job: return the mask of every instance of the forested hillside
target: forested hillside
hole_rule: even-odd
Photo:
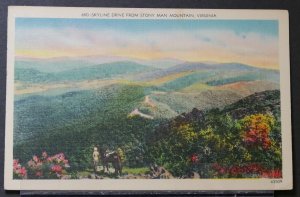
[[[195,108],[189,113],[185,113],[161,125],[152,134],[148,136],[147,144],[151,160],[168,169],[174,174],[181,177],[187,176],[193,172],[199,173],[201,178],[234,177],[244,177],[281,176],[281,133],[280,118],[278,108],[278,103],[280,102],[279,91],[266,91],[249,96],[235,103],[225,107],[223,110],[217,109],[213,109],[206,111],[201,111]]]
[[[122,165],[127,171],[145,175],[150,166],[160,166],[176,177],[189,177],[195,172],[202,178],[235,177],[262,177],[281,176],[281,144],[279,75],[278,71],[258,68],[236,63],[221,64],[205,63],[182,63],[164,68],[127,61],[83,65],[84,62],[60,62],[69,66],[69,70],[61,70],[52,62],[45,62],[45,66],[53,64],[53,70],[39,69],[35,60],[31,66],[28,61],[18,63],[15,74],[16,85],[14,107],[14,158],[21,164],[30,169],[35,168],[28,164],[34,155],[40,155],[45,151],[52,156],[65,158],[57,160],[67,162],[69,166],[65,173],[78,178],[80,173],[90,174],[93,164],[92,154],[94,147],[98,147],[99,151],[112,150],[122,155]],[[33,170],[31,178],[36,177]]]

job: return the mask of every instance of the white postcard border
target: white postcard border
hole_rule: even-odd
[[[142,8],[85,8],[63,7],[41,7],[19,6],[10,6],[8,10],[8,32],[7,55],[7,78],[6,113],[5,154],[5,183],[4,185],[6,190],[273,190],[292,189],[292,164],[291,121],[290,76],[289,47],[288,12],[285,10],[245,10],[205,9],[166,9],[158,8],[154,9]],[[193,179],[148,180],[144,179],[132,180],[119,179],[113,180],[19,180],[13,180],[13,171],[12,167],[13,159],[13,121],[14,87],[14,65],[15,17],[50,18],[113,18],[99,15],[106,12],[113,13],[147,13],[152,14],[162,13],[190,14],[199,15],[199,17],[193,18],[185,18],[169,17],[166,19],[199,20],[240,19],[278,20],[279,24],[279,52],[280,74],[281,111],[282,127],[282,143],[283,179],[273,179]],[[142,19],[158,19],[156,16],[143,18]],[[127,19],[141,19],[140,17],[125,17]],[[84,15],[84,13],[95,13],[95,15]],[[113,17],[116,19],[124,19],[124,17]]]

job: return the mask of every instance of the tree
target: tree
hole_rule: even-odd
[[[273,128],[275,124],[275,118],[271,115],[265,114],[267,115],[261,114],[256,114],[248,116],[247,116],[241,120],[242,129],[244,133],[243,134],[243,139],[246,144],[250,146],[258,147],[262,147],[265,150],[269,149],[271,145],[270,132]]]
[[[244,117],[240,122],[241,126],[241,134],[244,144],[245,148],[248,150],[251,155],[251,162],[258,162],[262,164],[266,168],[270,170],[275,169],[281,169],[282,159],[281,146],[280,123],[276,120],[274,116],[270,114],[255,114]]]

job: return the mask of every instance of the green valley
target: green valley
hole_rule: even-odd
[[[215,135],[217,141],[224,137],[220,134],[212,133],[211,129],[217,132],[223,130],[242,147],[240,135],[233,132],[243,132],[239,129],[248,116],[252,118],[261,117],[276,121],[276,130],[280,129],[279,80],[279,71],[262,69],[235,63],[222,64],[190,63],[181,63],[177,65],[158,68],[150,65],[144,65],[131,61],[124,61],[89,65],[84,66],[79,63],[73,66],[69,65],[64,69],[55,68],[51,71],[43,69],[38,70],[35,64],[31,65],[27,62],[16,66],[15,79],[16,83],[14,107],[14,158],[18,158],[22,164],[31,159],[33,155],[46,151],[52,155],[62,151],[68,159],[70,163],[72,173],[79,172],[85,174],[92,169],[92,151],[94,146],[112,150],[121,149],[124,153],[124,159],[123,164],[127,172],[133,172],[137,169],[147,172],[147,168],[154,163],[163,166],[173,174],[179,177],[187,175],[192,169],[204,177],[212,177],[210,173],[201,173],[208,168],[212,171],[211,167],[187,164],[189,155],[195,154],[203,159],[200,152],[196,149],[202,149],[215,142],[211,139],[206,139],[204,132],[209,136]],[[277,146],[281,137],[272,130],[272,134]],[[173,138],[169,135],[178,136],[177,128],[185,134],[178,138]],[[207,162],[219,162],[223,159],[220,153],[214,157],[221,159]],[[229,165],[232,159],[222,155]],[[182,145],[173,147],[169,144],[178,143]],[[171,156],[177,149],[180,155]],[[277,168],[281,161],[274,161]],[[248,153],[244,145],[243,154]],[[188,149],[180,153],[179,149]],[[170,150],[165,146],[171,146]],[[246,161],[241,159],[241,163]]]

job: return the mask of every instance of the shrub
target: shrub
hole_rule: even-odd
[[[45,152],[44,151],[40,157],[33,155],[32,159],[27,162],[26,166],[27,168],[21,166],[18,162],[18,160],[14,160],[14,177],[16,178],[41,179],[59,179],[64,177],[64,175],[67,175],[67,168],[69,168],[69,162],[65,157],[63,153],[55,154],[57,155],[50,156]]]
[[[22,167],[20,163],[19,164],[19,160],[15,159],[13,161],[13,177],[16,179],[26,179],[27,177],[27,171],[25,167]]]

